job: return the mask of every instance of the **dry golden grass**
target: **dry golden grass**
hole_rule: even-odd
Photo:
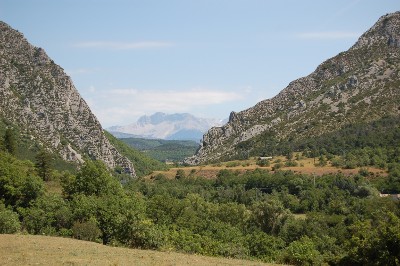
[[[112,247],[106,246],[92,242],[82,241],[66,238],[44,236],[24,235],[0,235],[0,265],[155,265],[159,266],[168,265],[274,265],[259,262],[242,260],[218,258],[169,252],[163,252]]]
[[[272,170],[272,166],[275,166],[275,161],[279,159],[283,165],[287,160],[284,156],[275,157],[271,162],[271,166],[267,167],[261,167],[256,164],[256,158],[243,161],[233,161],[237,162],[238,166],[230,167],[226,166],[231,162],[225,162],[219,164],[172,168],[166,171],[156,171],[144,178],[151,178],[159,174],[163,174],[166,178],[171,179],[175,178],[177,171],[180,169],[184,170],[187,176],[192,173],[195,176],[200,176],[211,179],[216,177],[220,170],[226,169],[227,170],[243,172],[252,171],[259,168],[260,169]],[[279,170],[290,170],[296,173],[320,176],[327,174],[332,174],[341,173],[345,175],[354,175],[358,173],[360,168],[350,169],[345,169],[334,167],[329,164],[323,167],[314,165],[319,161],[311,158],[304,158],[297,161],[300,166],[292,167],[283,167]],[[387,174],[384,170],[371,167],[367,167],[369,172],[375,175],[386,176]]]

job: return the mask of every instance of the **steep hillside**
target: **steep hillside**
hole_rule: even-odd
[[[215,127],[209,130],[203,137],[200,150],[195,156],[187,159],[186,163],[195,164],[238,157],[243,149],[238,147],[241,143],[251,140],[260,135],[264,135],[252,143],[261,141],[271,135],[277,140],[298,140],[316,136],[342,128],[347,125],[360,122],[371,122],[386,116],[399,116],[400,110],[400,12],[382,16],[375,25],[360,37],[356,44],[347,51],[339,54],[323,63],[311,74],[292,82],[274,98],[262,101],[253,107],[238,113],[232,112],[228,123],[221,127]],[[252,145],[245,147],[246,153],[252,152]]]
[[[122,133],[134,135],[131,137],[153,138],[157,139],[180,140],[190,140],[199,141],[205,132],[212,127],[222,125],[222,122],[216,119],[199,118],[187,113],[183,113],[167,114],[159,112],[149,116],[141,116],[136,123],[124,126],[114,126],[107,129],[117,137],[121,136]]]
[[[130,161],[134,163],[135,167],[135,171],[138,177],[141,177],[149,174],[156,170],[166,170],[167,168],[165,164],[157,160],[153,157],[147,154],[143,153],[139,151],[141,149],[135,149],[130,145],[126,143],[122,140],[116,138],[112,135],[109,132],[105,131],[106,136],[110,142],[123,156],[127,157]]]
[[[112,146],[106,137],[100,124],[74,86],[71,80],[65,73],[61,67],[57,65],[48,57],[43,49],[35,47],[28,43],[22,34],[8,26],[6,23],[0,22],[0,118],[10,122],[21,130],[21,134],[37,141],[56,154],[60,155],[64,160],[81,163],[87,158],[102,160],[111,168],[118,166],[122,167],[128,172],[135,175],[132,163]]]

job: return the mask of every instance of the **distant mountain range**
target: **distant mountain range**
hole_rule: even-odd
[[[141,117],[134,123],[124,126],[113,126],[107,129],[111,133],[118,138],[124,138],[133,137],[146,138],[170,140],[193,140],[198,142],[203,136],[204,133],[211,128],[215,126],[221,126],[227,121],[215,119],[199,118],[187,113],[181,113],[169,114],[158,112],[150,116],[145,115]]]

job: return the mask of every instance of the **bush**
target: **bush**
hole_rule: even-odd
[[[344,167],[342,168],[349,169],[355,169],[357,166],[357,161],[353,160],[348,160],[344,163]]]
[[[143,219],[131,220],[127,222],[127,223],[123,225],[123,232],[121,238],[122,242],[133,248],[154,249],[161,248],[164,244],[164,237],[161,229],[157,226],[149,219],[141,218]]]
[[[261,166],[262,167],[266,167],[270,166],[270,161],[266,159],[262,159],[257,161],[257,165]]]
[[[230,168],[231,167],[236,167],[240,165],[240,163],[236,161],[234,161],[226,163],[226,167]]]
[[[281,169],[283,166],[283,164],[281,163],[276,163],[273,167],[272,169],[273,171]]]
[[[163,174],[159,173],[155,175],[153,179],[157,181],[163,180],[167,180],[166,176]]]
[[[247,240],[249,248],[250,256],[253,257],[258,258],[264,261],[269,262],[276,261],[278,255],[280,251],[284,246],[284,241],[280,238],[269,235],[261,231],[255,231],[248,235],[247,236]]]
[[[292,160],[289,160],[285,162],[285,166],[288,167],[294,167],[298,166],[298,163],[297,162]]]
[[[332,166],[337,167],[342,167],[344,164],[343,159],[339,158],[333,158],[331,161]]]
[[[18,218],[18,214],[12,211],[5,208],[4,204],[0,204],[0,233],[3,234],[11,234],[15,233],[19,231],[21,227],[21,225]]]
[[[64,237],[70,237],[74,234],[73,233],[72,229],[62,228],[58,233],[59,236]]]
[[[325,156],[321,155],[318,160],[318,162],[317,166],[321,166],[322,167],[327,165],[327,160]]]
[[[33,202],[29,208],[24,209],[20,209],[21,214],[23,217],[23,226],[29,233],[34,234],[44,234],[55,235],[57,231],[63,228],[70,228],[71,224],[71,220],[72,214],[71,209],[68,202],[65,201],[60,195],[54,194],[51,194],[40,197]]]
[[[301,239],[293,242],[287,247],[283,253],[282,262],[294,265],[318,265],[322,263],[322,256],[316,248],[313,242],[310,238],[306,237],[302,237]]]
[[[360,168],[358,172],[361,176],[365,177],[369,176],[369,172],[368,169],[363,167],[364,168]]]
[[[185,171],[183,169],[179,169],[178,171],[177,169],[177,172],[175,176],[175,179],[184,179],[186,176]]]
[[[72,228],[72,233],[73,237],[77,239],[91,241],[95,241],[101,236],[101,232],[97,225],[96,219],[92,218],[87,221],[80,222],[80,221],[75,222]]]
[[[44,188],[44,183],[39,176],[31,175],[34,171],[32,163],[19,161],[10,155],[2,152],[0,154],[0,198],[3,199],[6,206],[12,205],[15,210],[18,207],[27,207],[34,200],[38,197],[43,194]]]

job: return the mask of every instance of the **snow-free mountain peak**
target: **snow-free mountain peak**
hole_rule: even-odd
[[[232,112],[228,123],[221,127],[212,128],[204,135],[200,148],[195,156],[187,159],[185,163],[194,164],[240,158],[261,153],[272,154],[275,144],[284,140],[290,142],[319,136],[323,134],[336,131],[348,125],[375,121],[387,116],[400,117],[400,12],[395,12],[381,17],[372,28],[362,35],[352,48],[324,62],[316,68],[314,72],[307,76],[293,81],[275,97],[259,102],[253,107],[237,113]],[[269,143],[272,138],[274,142]]]
[[[107,129],[117,137],[126,136],[125,133],[135,137],[181,140],[192,140],[199,141],[202,137],[204,133],[212,127],[217,126],[221,126],[224,122],[223,120],[217,119],[200,118],[188,113],[179,113],[169,114],[158,112],[149,116],[145,115],[141,117],[134,123],[124,126],[114,126]]]
[[[70,78],[63,69],[52,61],[42,48],[35,47],[28,42],[22,34],[5,23],[0,21],[0,121],[6,123],[9,127],[18,128],[20,138],[23,143],[30,143],[28,149],[34,151],[40,146],[66,161],[80,163],[88,159],[102,160],[109,168],[121,167],[134,176],[135,174],[132,162],[120,154],[107,138],[99,122],[86,103],[74,86]]]

